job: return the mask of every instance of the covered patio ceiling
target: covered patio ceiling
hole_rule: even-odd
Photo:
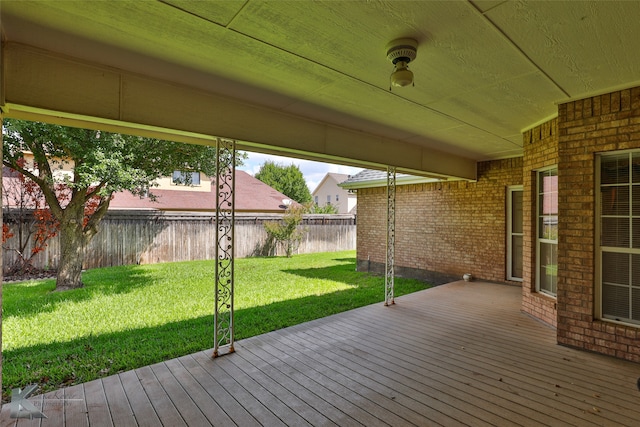
[[[274,1],[252,0],[204,1],[1,1],[3,51],[1,104],[5,115],[160,136],[188,142],[207,143],[217,136],[239,140],[239,148],[370,167],[396,166],[398,171],[447,178],[475,179],[475,162],[522,155],[522,131],[556,115],[557,103],[639,84],[640,56],[633,54],[640,36],[640,2],[452,1]],[[417,58],[409,65],[415,76],[415,86],[389,89],[392,64],[386,59],[386,43],[403,36],[418,40]]]

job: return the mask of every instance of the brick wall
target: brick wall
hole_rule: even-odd
[[[595,153],[636,148],[640,148],[640,88],[633,88],[559,105],[558,123],[559,165],[559,233],[558,270],[563,272],[558,277],[558,342],[563,344],[640,362],[640,334],[638,328],[594,319],[595,290]]]
[[[421,278],[437,283],[461,279],[464,273],[471,273],[475,278],[494,281],[506,281],[506,190],[509,185],[522,185],[522,157],[478,163],[478,182],[461,181],[445,183],[433,183],[396,186],[396,221],[395,268],[398,275]],[[384,271],[386,251],[386,188],[358,189],[358,207],[357,246],[358,266],[360,270]]]
[[[640,148],[640,87],[559,105],[558,117],[523,133],[523,158],[478,163],[478,182],[459,182],[398,186],[396,201],[396,270],[398,274],[424,278],[436,283],[459,279],[468,271],[480,280],[505,281],[506,187],[512,185],[523,185],[524,216],[522,310],[557,328],[558,343],[640,362],[640,328],[596,319],[595,230],[596,204],[595,153]],[[536,170],[558,165],[558,286],[557,299],[535,292],[536,196]],[[358,211],[357,244],[359,269],[384,271],[386,224],[386,188],[358,190]]]
[[[523,205],[524,209],[523,228],[523,285],[522,310],[553,326],[557,325],[556,299],[541,293],[536,293],[536,249],[537,199],[536,170],[556,165],[558,164],[558,126],[557,119],[553,119],[545,123],[523,133]]]

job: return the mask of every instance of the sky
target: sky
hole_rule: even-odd
[[[354,175],[363,169],[359,168],[334,164],[285,157],[251,152],[247,152],[248,158],[244,161],[244,165],[237,168],[239,170],[243,170],[254,176],[259,171],[261,166],[268,160],[286,166],[293,164],[297,165],[304,177],[310,192],[313,192],[317,186],[328,172]]]

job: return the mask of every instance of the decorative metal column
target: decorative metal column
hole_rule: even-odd
[[[395,304],[394,297],[394,266],[395,244],[395,207],[396,173],[396,168],[388,165],[387,172],[387,226],[386,247],[385,288],[385,306]]]
[[[235,187],[235,141],[218,139],[216,145],[216,191],[217,195],[216,216],[216,256],[215,273],[216,281],[215,285],[214,346],[213,357],[234,352],[233,316],[234,306],[234,253]],[[225,348],[221,354],[221,347]]]

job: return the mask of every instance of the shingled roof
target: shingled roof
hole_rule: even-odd
[[[127,191],[115,193],[108,209],[131,209],[174,211],[213,212],[216,208],[216,202],[215,181],[211,183],[210,191],[189,191],[176,186],[176,189],[152,189],[152,193],[157,197],[156,202],[147,197],[141,198]],[[246,172],[237,170],[235,177],[235,212],[282,213],[287,209],[282,201],[290,198],[255,178]],[[19,174],[11,169],[4,166],[3,171],[3,186],[5,193],[5,203],[12,204],[18,195],[12,196],[18,187]],[[35,206],[27,206],[28,209]]]
[[[151,191],[157,198],[155,202],[147,198],[142,198],[133,195],[127,191],[116,193],[110,204],[110,209],[148,209],[168,211],[194,211],[198,212],[215,211],[216,203],[215,180],[211,185],[211,191],[205,192],[174,189],[169,190],[155,189]],[[235,177],[235,212],[250,212],[279,213],[284,212],[286,208],[283,201],[289,198],[246,172],[237,170]]]
[[[367,188],[387,186],[387,172],[377,170],[365,169],[350,177],[345,181],[338,185],[346,189],[350,189]],[[396,184],[400,185],[433,182],[439,181],[438,179],[411,175],[408,174],[396,173]]]

